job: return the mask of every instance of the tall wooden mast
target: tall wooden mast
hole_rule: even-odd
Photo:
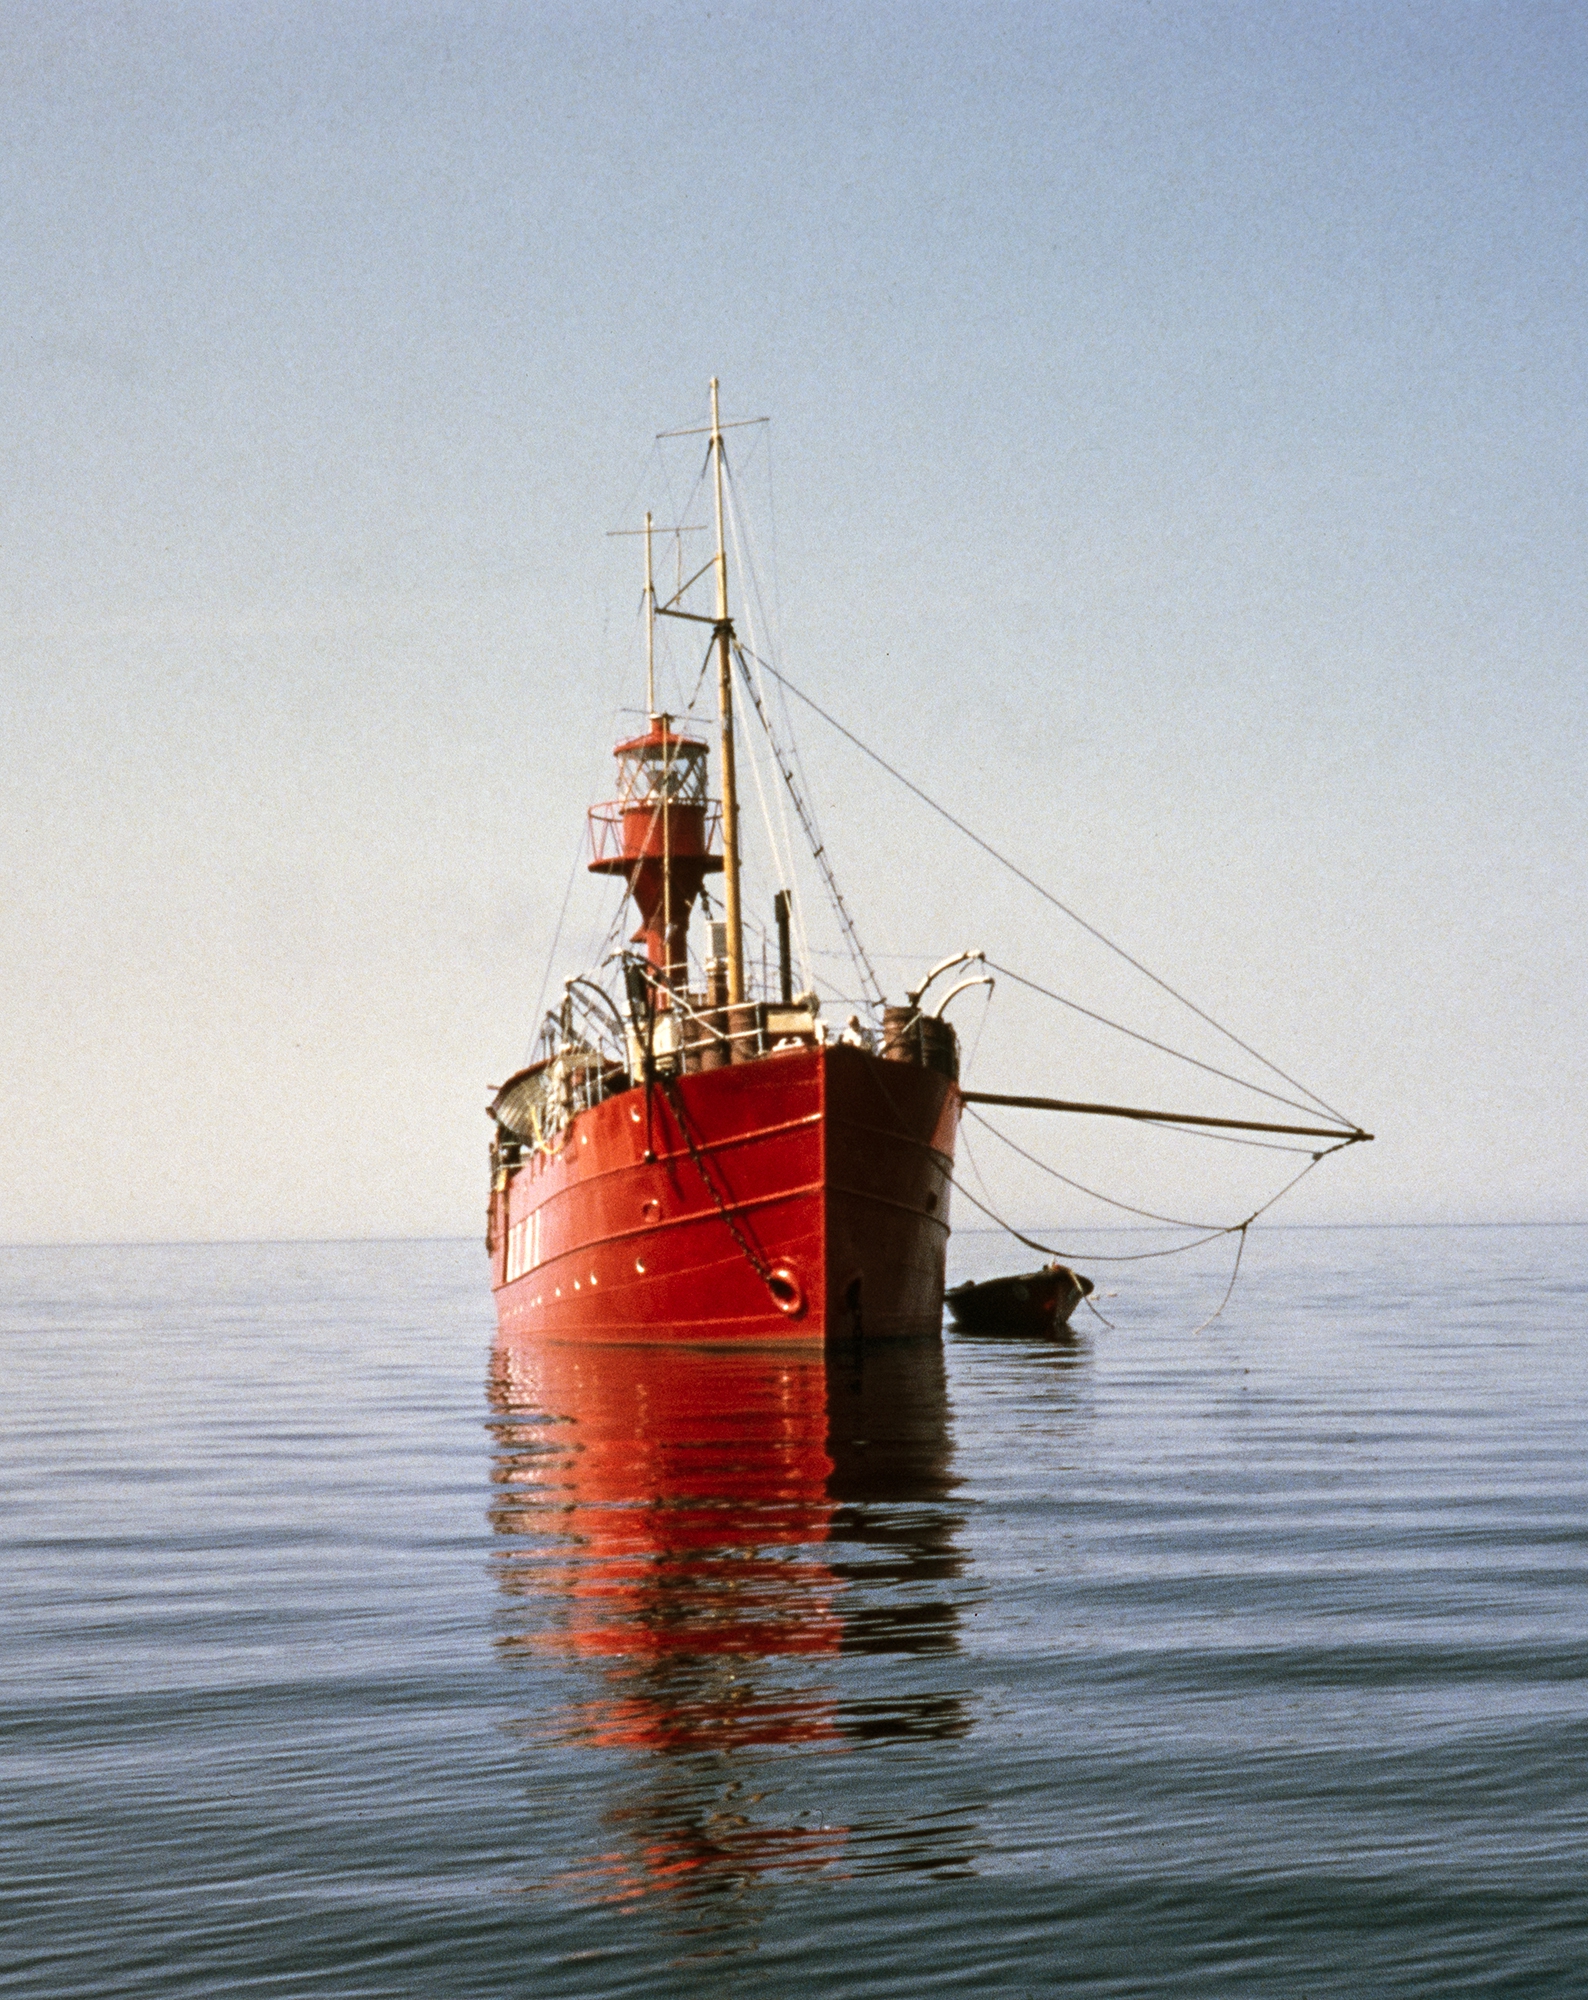
[[[718,649],[718,696],[721,743],[725,927],[727,932],[729,1004],[739,1004],[745,999],[743,943],[740,886],[740,861],[732,685],[732,626],[729,618],[724,524],[723,451],[718,378],[711,378],[711,448],[714,462],[717,590],[715,630]]]

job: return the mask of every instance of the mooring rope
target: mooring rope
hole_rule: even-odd
[[[1238,1234],[1238,1242],[1236,1256],[1229,1283],[1218,1307],[1192,1331],[1192,1337],[1202,1332],[1222,1314],[1233,1293],[1240,1270],[1247,1238],[1249,1223],[1241,1225]]]
[[[1227,1305],[1239,1273],[1247,1232],[1251,1226],[1332,1153],[1343,1149],[1349,1140],[1314,1153],[1305,1167],[1242,1221],[1214,1229],[1190,1242],[1161,1250],[1133,1253],[1071,1252],[1057,1249],[1023,1233],[970,1192],[956,1176],[950,1175],[950,1182],[957,1192],[1017,1241],[1040,1254],[1063,1263],[1122,1263],[1151,1260],[1183,1253],[1232,1234],[1240,1238],[1234,1270],[1224,1296],[1216,1310],[1193,1331],[1199,1333],[1220,1316]],[[973,1167],[977,1165],[967,1145],[966,1153]]]

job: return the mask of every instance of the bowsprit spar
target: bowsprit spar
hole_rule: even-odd
[[[1131,1262],[1233,1237],[1235,1262],[1215,1319],[1233,1290],[1249,1229],[1327,1157],[1373,1137],[1126,950],[882,755],[792,680],[762,638],[758,570],[728,451],[713,380],[709,423],[658,439],[706,438],[704,464],[673,524],[612,531],[643,537],[646,710],[618,742],[616,796],[589,814],[585,869],[623,892],[596,964],[567,978],[526,1065],[496,1091],[488,1245],[503,1333],[589,1339],[751,1340],[925,1332],[940,1326],[951,1192],[1030,1249],[1068,1263],[1075,1255],[1005,1221],[963,1138],[966,1118],[1057,1184],[1185,1239],[1085,1261]],[[1234,1053],[1216,1063],[1082,1002],[979,947],[950,951],[890,1005],[835,873],[795,741],[792,704],[799,704],[1128,973]],[[998,983],[1246,1095],[1251,1117],[1042,1089],[1048,1077],[998,1077],[999,1090],[962,1078],[959,1038],[946,1010],[962,993]],[[1278,1179],[1231,1218],[1173,1216],[1075,1180],[1002,1129],[1009,1113],[1101,1121],[1289,1153]],[[747,896],[738,785],[742,749],[760,806],[769,894]],[[816,970],[809,922],[821,902],[849,974],[847,995]],[[687,576],[683,550],[697,504],[715,526],[713,553]],[[704,638],[699,667],[657,650],[660,631]],[[656,581],[655,538],[669,539],[677,572],[665,600]],[[672,669],[683,698],[671,711],[658,704],[658,668]],[[715,680],[715,716],[696,719],[694,701]],[[566,894],[546,973],[550,981],[570,900]],[[971,1162],[979,1193],[956,1167],[956,1143]],[[696,908],[706,917],[704,950],[689,935]],[[711,797],[710,736],[716,735],[718,796]],[[730,548],[742,613],[730,610]],[[640,927],[624,939],[630,902]],[[824,1010],[850,1009],[838,1028]]]

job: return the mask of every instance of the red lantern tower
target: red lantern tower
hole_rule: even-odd
[[[619,762],[618,796],[589,812],[592,846],[591,872],[625,877],[642,921],[631,941],[643,944],[658,984],[660,1005],[667,1006],[666,994],[687,984],[687,932],[690,913],[707,875],[723,871],[724,858],[712,848],[721,823],[720,807],[707,796],[707,746],[703,741],[676,734],[669,715],[652,715],[649,733],[617,744],[614,753]]]

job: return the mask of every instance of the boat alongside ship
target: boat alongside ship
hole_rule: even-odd
[[[1076,1309],[1096,1289],[1092,1280],[1055,1261],[1036,1271],[959,1284],[945,1292],[945,1302],[956,1326],[970,1332],[1009,1334],[1052,1334],[1065,1328]]]

